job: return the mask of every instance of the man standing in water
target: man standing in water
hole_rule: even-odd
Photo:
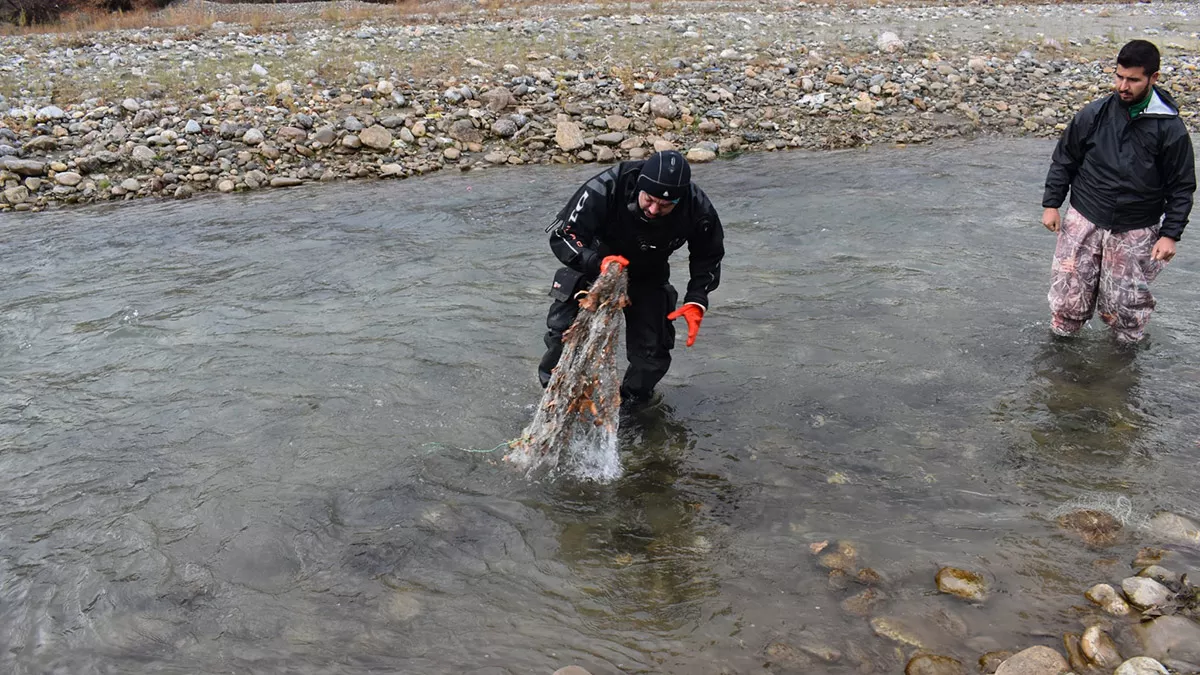
[[[1171,96],[1158,87],[1160,57],[1158,49],[1149,41],[1132,40],[1118,52],[1113,94],[1083,107],[1064,132],[1054,152],[1045,185],[1042,224],[1058,235],[1049,294],[1054,335],[1073,336],[1091,317],[1096,308],[1120,343],[1140,342],[1156,303],[1148,286],[1176,253],[1176,245],[1188,221],[1196,185],[1193,150],[1188,131]],[[1058,211],[1070,191],[1070,205],[1062,220]]]
[[[547,385],[563,351],[563,333],[574,322],[579,306],[574,294],[588,287],[610,263],[626,266],[629,277],[628,293],[631,304],[625,310],[628,367],[621,386],[622,401],[635,404],[648,401],[656,385],[668,371],[675,339],[673,320],[684,317],[688,327],[687,347],[693,346],[708,303],[708,294],[718,287],[723,256],[723,229],[717,213],[704,192],[691,182],[690,165],[677,151],[664,151],[642,161],[623,162],[596,175],[579,188],[548,229],[551,249],[565,266],[556,273],[550,294],[554,299],[547,316],[546,351],[537,370],[543,388]],[[678,293],[669,282],[669,256],[686,243],[688,247],[690,277],[682,306],[676,308]]]

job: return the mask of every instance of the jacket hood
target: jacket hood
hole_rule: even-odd
[[[1178,106],[1169,93],[1154,86],[1151,91],[1151,101],[1145,110],[1142,114],[1143,116],[1166,117],[1176,117],[1179,115]]]

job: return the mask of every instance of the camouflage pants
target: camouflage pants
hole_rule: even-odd
[[[1053,261],[1051,286],[1048,297],[1052,312],[1052,331],[1059,335],[1071,335],[1083,327],[1097,309],[1103,321],[1110,326],[1119,341],[1132,343],[1141,340],[1155,305],[1149,286],[1165,266],[1164,262],[1151,260],[1151,251],[1158,238],[1158,226],[1116,233],[1098,228],[1071,207],[1062,220]]]

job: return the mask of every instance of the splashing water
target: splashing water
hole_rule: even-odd
[[[1148,525],[1149,519],[1143,514],[1136,514],[1131,500],[1123,495],[1093,492],[1081,495],[1055,508],[1050,514],[1051,518],[1057,519],[1070,514],[1085,511],[1096,511],[1106,513],[1110,515],[1125,527],[1136,529],[1143,529]]]
[[[544,392],[534,419],[504,458],[524,471],[527,477],[553,472],[560,464],[560,455],[565,449],[566,461],[561,464],[566,473],[590,480],[611,481],[622,473],[616,445],[620,399],[616,349],[623,322],[623,308],[629,304],[627,275],[620,266],[611,265],[594,283],[588,292],[580,294],[580,310],[573,324],[564,334],[562,355]]]

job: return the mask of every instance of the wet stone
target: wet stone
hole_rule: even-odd
[[[1174,594],[1167,588],[1155,580],[1142,577],[1129,577],[1122,581],[1122,588],[1131,605],[1141,609],[1163,606],[1173,598]]]
[[[1143,655],[1161,660],[1172,659],[1194,663],[1200,663],[1200,624],[1182,616],[1171,615],[1158,617],[1150,621],[1134,625],[1133,632]]]
[[[1096,584],[1085,593],[1085,597],[1100,607],[1107,613],[1113,616],[1124,616],[1133,611],[1126,602],[1113,587],[1107,584]]]
[[[984,601],[987,596],[985,577],[977,573],[952,567],[944,567],[937,572],[936,583],[939,591],[972,601]]]
[[[926,646],[923,641],[905,620],[895,617],[876,617],[869,622],[873,631],[879,636],[903,644],[925,650]]]
[[[1070,671],[1069,665],[1062,655],[1055,650],[1044,646],[1035,646],[1017,653],[1002,663],[996,671],[996,675],[1060,675]]]
[[[1081,538],[1087,546],[1098,547],[1110,546],[1118,542],[1123,528],[1121,523],[1112,515],[1104,511],[1088,509],[1065,514],[1056,519],[1059,526]]]
[[[1084,656],[1089,663],[1104,669],[1114,669],[1121,663],[1121,658],[1113,639],[1098,626],[1091,626],[1085,630],[1080,640],[1081,648]]]
[[[966,671],[961,662],[956,659],[946,656],[931,654],[918,654],[910,659],[905,668],[904,675],[965,675]]]
[[[978,664],[981,672],[990,675],[996,672],[1002,663],[1014,654],[1009,651],[991,651],[982,655],[978,660]]]
[[[1159,662],[1152,658],[1142,656],[1132,658],[1121,664],[1115,671],[1113,675],[1168,675],[1168,670]]]

